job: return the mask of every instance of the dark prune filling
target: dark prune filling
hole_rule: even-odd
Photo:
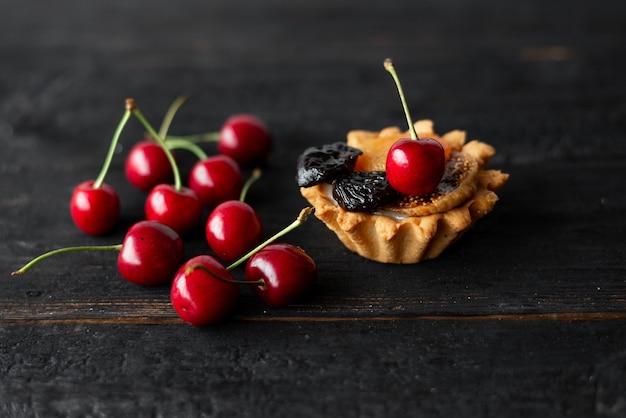
[[[308,148],[298,157],[296,181],[300,187],[309,187],[323,183],[332,183],[332,195],[339,206],[348,211],[373,212],[389,205],[396,205],[400,207],[410,207],[418,205],[426,205],[438,199],[457,188],[467,172],[469,162],[464,159],[461,153],[454,152],[446,165],[446,171],[436,190],[431,193],[419,196],[402,195],[391,187],[384,171],[364,172],[353,172],[357,158],[363,153],[360,149],[349,146],[342,141],[330,144]]]
[[[326,182],[330,182],[334,179],[344,174],[352,172],[358,156],[363,153],[360,149],[349,146],[343,142],[338,142],[316,147],[309,147],[300,155],[297,161],[297,170],[296,181],[300,187],[307,187]]]
[[[399,195],[389,184],[385,172],[379,171],[372,172],[352,172],[337,179],[332,183],[333,187],[332,194],[338,205],[348,211],[357,211],[370,212],[376,210],[377,208],[391,203],[398,199]]]

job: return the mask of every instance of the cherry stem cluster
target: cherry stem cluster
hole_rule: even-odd
[[[175,115],[181,106],[188,100],[188,96],[182,95],[172,102],[167,111],[162,121],[159,131],[159,136],[162,138],[166,138],[170,125],[173,120]]]
[[[176,137],[168,136],[168,130],[177,112],[184,103],[188,99],[188,95],[182,95],[175,99],[169,107],[162,121],[158,134],[161,139],[163,139],[169,150],[179,149],[183,149],[191,152],[200,160],[208,159],[208,155],[194,142],[184,137]],[[152,134],[147,136],[152,139]]]
[[[145,128],[160,145],[164,151],[171,166],[174,176],[174,187],[179,192],[182,188],[182,182],[179,169],[173,155],[165,142],[145,118],[136,105],[134,99],[130,98],[126,100],[126,107],[142,124]]]
[[[25,273],[37,264],[42,261],[48,258],[61,254],[70,252],[83,251],[120,251],[122,247],[122,244],[117,244],[113,245],[89,246],[75,246],[56,249],[45,253],[33,259],[18,270],[11,273],[11,275],[20,275]]]
[[[101,187],[103,183],[109,168],[116,150],[119,139],[124,128],[131,116],[131,113],[127,108],[115,131],[102,167],[100,172],[93,184],[93,188],[97,189]]]
[[[180,136],[168,135],[167,132],[170,124],[179,108],[189,97],[185,95],[182,95],[175,100],[170,106],[164,117],[159,133],[160,137],[172,148],[174,147],[187,149],[197,155],[199,159],[204,159],[206,156],[202,150],[200,154],[197,152],[199,148],[194,148],[187,144],[196,144],[204,142],[215,142],[219,141],[220,131]],[[204,158],[200,156],[204,154]]]
[[[384,62],[384,67],[386,71],[390,73],[396,84],[400,97],[406,118],[409,128],[410,135],[413,140],[417,140],[418,139],[413,122],[411,118],[410,114],[403,90],[398,76],[395,69],[391,58],[387,58]]]
[[[208,156],[204,150],[195,143],[185,139],[180,138],[176,139],[171,139],[171,137],[168,137],[165,142],[167,146],[170,150],[179,149],[183,149],[192,152],[199,160],[203,160],[208,158]]]

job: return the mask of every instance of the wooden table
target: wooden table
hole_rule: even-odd
[[[248,416],[361,416],[626,417],[626,183],[626,81],[626,7],[624,1],[585,2],[411,1],[253,2],[212,3],[155,1],[91,2],[5,0],[0,6],[0,260],[3,278],[0,300],[0,416],[42,416],[99,417]],[[511,174],[493,213],[479,222],[459,243],[437,259],[416,265],[387,265],[370,262],[346,250],[323,224],[314,218],[284,239],[303,247],[317,262],[320,277],[312,293],[296,306],[269,309],[244,289],[240,304],[226,323],[201,329],[184,324],[171,307],[167,288],[141,288],[120,278],[113,253],[69,254],[48,260],[21,278],[9,273],[42,252],[63,246],[120,242],[128,225],[142,218],[144,195],[125,183],[123,156],[144,131],[135,120],[126,128],[107,181],[116,186],[123,202],[121,225],[109,236],[92,239],[75,230],[67,208],[73,186],[97,175],[127,97],[134,97],[145,116],[156,125],[171,101],[183,92],[191,97],[177,115],[171,132],[184,134],[218,129],[230,114],[254,113],[269,123],[276,145],[262,178],[251,189],[248,200],[260,213],[267,236],[289,223],[306,204],[294,182],[296,158],[305,147],[343,140],[350,129],[377,129],[405,123],[395,88],[381,61],[393,56],[415,119],[432,118],[439,133],[460,129],[495,146],[498,154],[490,164]],[[185,240],[187,257],[209,252],[201,230]]]

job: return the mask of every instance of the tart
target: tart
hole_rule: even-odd
[[[320,176],[316,181],[300,184],[301,195],[315,208],[315,215],[330,228],[347,248],[368,259],[384,263],[409,264],[435,258],[459,239],[475,222],[493,209],[498,197],[495,192],[505,184],[509,176],[499,170],[484,169],[495,152],[493,146],[477,140],[466,142],[466,132],[455,130],[440,136],[433,131],[433,121],[421,120],[413,124],[419,137],[432,137],[442,144],[446,154],[446,167],[444,175],[436,189],[427,195],[413,196],[391,193],[384,199],[371,199],[370,189],[365,188],[362,199],[367,202],[374,201],[371,205],[352,207],[341,200],[344,195],[335,190],[346,175],[367,176],[384,180],[385,163],[388,150],[395,141],[409,135],[396,127],[389,127],[377,132],[357,130],[348,132],[346,146],[354,152],[344,165],[346,173],[333,172],[331,176]],[[372,191],[378,195],[378,185],[367,180],[364,185],[374,184]],[[299,169],[303,162],[299,159]]]

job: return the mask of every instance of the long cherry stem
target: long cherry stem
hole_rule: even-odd
[[[117,244],[113,245],[91,246],[79,246],[67,247],[54,250],[45,253],[35,258],[29,262],[21,268],[11,273],[11,275],[20,275],[25,273],[38,263],[48,258],[52,257],[56,255],[70,252],[83,251],[120,251],[122,247],[122,244]]]
[[[98,176],[93,184],[93,188],[100,188],[103,183],[110,166],[120,137],[123,130],[131,115],[131,113],[127,108],[121,120],[118,125],[115,131],[106,156],[104,163]]]
[[[177,98],[170,106],[167,111],[163,119],[159,130],[159,134],[161,138],[165,138],[175,115],[180,107],[188,100],[188,95],[182,95]]]
[[[132,112],[143,125],[145,128],[161,146],[165,153],[172,168],[174,176],[174,186],[177,191],[181,191],[182,187],[181,175],[173,155],[164,141],[145,118],[136,105],[134,99],[130,98],[126,100],[126,106],[128,110]]]
[[[227,267],[227,270],[230,271],[240,265],[255,254],[261,250],[267,245],[290,232],[300,226],[307,221],[308,217],[314,212],[314,208],[310,207],[305,207],[307,208],[302,209],[298,216],[296,220],[286,227],[259,245],[242,257]]]
[[[411,137],[414,141],[418,139],[413,122],[411,118],[407,103],[405,97],[401,84],[394,67],[391,58],[387,58],[384,62],[384,67],[386,71],[390,73],[394,80],[396,84],[400,97],[406,118],[408,124]]]
[[[244,184],[241,191],[239,199],[242,202],[244,202],[248,192],[253,183],[257,181],[261,176],[263,171],[259,168],[255,168],[252,173],[251,175]]]

